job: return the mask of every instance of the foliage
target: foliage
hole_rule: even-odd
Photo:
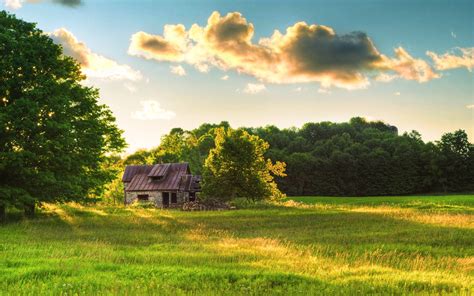
[[[267,206],[263,208],[226,211],[186,212],[170,210],[130,209],[121,207],[65,205],[46,205],[38,221],[12,222],[0,228],[0,294],[11,295],[143,295],[159,293],[165,295],[395,295],[468,295],[474,290],[474,276],[472,272],[474,196],[417,196],[338,198],[305,197],[297,200],[309,203],[290,206]]]
[[[286,163],[286,178],[275,177],[279,189],[289,195],[330,195],[335,196],[394,195],[443,191],[444,192],[474,191],[474,146],[468,142],[466,133],[462,130],[443,135],[441,141],[433,143],[424,143],[419,133],[415,131],[399,135],[397,128],[379,121],[369,122],[362,118],[352,118],[349,122],[341,123],[323,122],[306,124],[301,128],[280,129],[274,126],[251,128],[244,128],[249,134],[256,135],[268,143],[269,147],[264,154],[265,158]],[[214,145],[215,129],[222,127],[228,130],[229,124],[224,122],[218,125],[204,124],[193,130],[174,129],[170,134],[164,136],[161,146],[146,152],[153,155],[152,161],[159,162],[167,159],[190,162],[193,173],[202,174],[204,162]]]
[[[268,144],[257,136],[251,135],[247,132],[241,129],[234,130],[230,128],[219,128],[215,130],[215,147],[211,149],[204,165],[202,196],[205,200],[229,201],[238,197],[245,197],[252,200],[259,200],[271,197],[276,198],[283,196],[273,179],[273,175],[277,176],[284,177],[285,164],[280,162],[273,164],[269,159],[265,161],[264,154],[268,148]]]
[[[0,200],[0,205],[34,208],[34,203],[79,200],[87,198],[89,194],[99,194],[103,189],[103,185],[112,179],[114,173],[104,169],[104,164],[112,154],[120,152],[125,144],[111,111],[105,106],[98,104],[99,90],[81,85],[85,77],[81,73],[79,64],[71,58],[63,55],[61,47],[54,44],[52,40],[34,25],[17,19],[13,16],[0,11]]]

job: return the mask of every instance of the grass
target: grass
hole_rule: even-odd
[[[278,204],[267,204],[233,211],[197,212],[183,212],[175,210],[136,209],[122,207],[67,205],[46,205],[36,219],[11,222],[0,227],[0,295],[37,295],[116,294],[125,295],[148,294],[174,295],[191,294],[240,294],[251,295],[274,294],[288,295],[333,294],[473,294],[474,287],[474,195],[342,198],[324,197],[295,197]]]

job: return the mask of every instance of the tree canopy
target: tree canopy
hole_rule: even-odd
[[[461,130],[443,135],[440,141],[425,143],[418,132],[414,131],[399,135],[397,127],[378,121],[374,122],[356,117],[347,122],[341,123],[323,122],[306,124],[299,128],[280,129],[274,126],[270,126],[244,129],[251,135],[256,135],[270,145],[265,151],[264,157],[272,160],[286,163],[286,178],[274,177],[279,189],[289,195],[329,195],[336,196],[393,195],[435,192],[458,192],[474,190],[474,146],[468,141],[466,133]],[[229,128],[227,121],[220,124],[204,124],[194,130],[175,129],[163,138],[162,144],[151,151],[156,156],[150,159],[157,162],[166,161],[158,155],[167,155],[168,159],[190,162],[193,173],[201,173],[207,157],[214,147],[215,130],[221,127]],[[178,145],[169,145],[169,138],[177,139]],[[179,130],[179,136],[174,135]]]
[[[31,212],[37,202],[45,202],[79,200],[86,198],[91,191],[100,190],[104,184],[111,179],[112,173],[103,167],[111,154],[121,151],[125,144],[111,111],[104,105],[98,104],[99,90],[80,84],[86,78],[81,72],[79,64],[71,58],[63,55],[61,47],[53,43],[51,39],[33,24],[22,21],[4,12],[0,12],[0,201],[0,211],[9,205],[20,207],[28,206]]]
[[[264,154],[268,148],[268,144],[257,136],[251,135],[243,129],[234,130],[230,128],[219,128],[215,130],[215,147],[211,149],[207,158],[204,164],[203,185],[202,192],[204,199],[209,200],[227,201],[239,197],[245,197],[249,199],[256,200],[273,197],[281,197],[282,195],[273,179],[273,175],[284,177],[285,164],[280,162],[273,164],[270,159],[265,159]]]

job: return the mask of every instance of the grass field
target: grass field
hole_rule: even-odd
[[[0,295],[77,294],[170,294],[240,294],[245,295],[280,294],[284,295],[337,294],[474,294],[474,195],[343,198],[325,197],[295,197],[278,204],[261,204],[238,210],[217,212],[183,212],[175,210],[136,209],[119,207],[68,205],[46,205],[36,219],[14,221],[0,227]]]

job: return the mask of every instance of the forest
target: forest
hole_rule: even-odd
[[[462,130],[444,134],[438,142],[424,142],[417,131],[399,134],[397,127],[378,121],[368,121],[360,117],[354,117],[349,122],[339,123],[328,122],[306,123],[300,128],[281,129],[275,126],[270,126],[242,129],[261,138],[270,145],[264,156],[269,159],[286,163],[286,177],[274,177],[280,190],[290,196],[301,195],[355,196],[395,195],[442,192],[466,192],[474,189],[474,147],[468,140],[467,134]],[[193,130],[173,129],[162,138],[159,146],[148,150],[139,150],[123,159],[117,159],[117,166],[134,164],[187,161],[194,174],[202,174],[204,162],[214,145],[215,132],[216,128],[230,128],[228,121],[217,124],[206,123]]]

